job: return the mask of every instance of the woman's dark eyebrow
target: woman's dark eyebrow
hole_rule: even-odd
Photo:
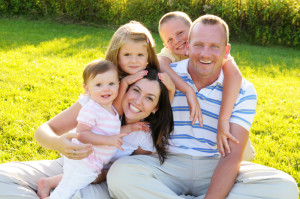
[[[135,85],[134,86],[139,90],[141,90],[141,88],[139,86]]]
[[[147,94],[156,98],[156,95],[154,94],[150,94],[152,93],[149,94]],[[138,90],[142,90],[141,89],[139,86],[135,85],[135,88],[136,86]]]

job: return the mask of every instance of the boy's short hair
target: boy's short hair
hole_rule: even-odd
[[[110,61],[104,60],[97,59],[99,60],[94,60],[88,64],[85,68],[83,72],[83,78],[84,84],[88,84],[87,83],[90,78],[92,79],[96,77],[96,75],[104,73],[110,70],[114,70],[118,73],[117,67]]]
[[[217,16],[213,15],[207,15],[209,14],[205,15],[204,15],[196,19],[191,26],[191,28],[189,34],[189,40],[190,42],[190,38],[192,30],[196,24],[200,23],[208,25],[215,25],[219,24],[224,28],[225,36],[225,44],[226,46],[229,42],[229,29],[227,24],[224,20]]]
[[[171,19],[177,18],[178,19],[182,20],[183,23],[186,24],[187,27],[190,27],[192,23],[191,19],[190,18],[186,13],[179,11],[176,11],[172,12],[166,13],[164,16],[163,15],[159,22],[159,26],[158,29],[160,34],[160,32],[161,26],[165,23],[169,21]]]

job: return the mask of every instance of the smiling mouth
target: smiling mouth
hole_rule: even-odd
[[[205,64],[211,64],[213,62],[211,61],[206,61],[200,60],[200,63]]]
[[[129,104],[129,108],[134,112],[138,113],[141,112],[140,110],[133,105],[131,104]]]
[[[112,95],[108,94],[106,95],[101,95],[102,98],[108,98]]]
[[[129,66],[129,67],[134,69],[139,68],[139,66]]]
[[[177,46],[177,50],[181,50],[185,47],[186,43],[185,41],[183,44],[178,47]]]

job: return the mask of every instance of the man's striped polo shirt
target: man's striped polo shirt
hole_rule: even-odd
[[[190,113],[188,104],[184,93],[176,89],[175,97],[172,103],[172,107],[174,118],[174,131],[170,141],[169,151],[173,153],[182,153],[196,156],[219,157],[219,153],[217,148],[216,141],[218,117],[220,109],[222,97],[222,92],[224,76],[222,70],[218,79],[210,85],[202,89],[198,92],[190,75],[188,74],[187,69],[189,59],[187,59],[182,61],[174,63],[170,65],[175,72],[186,82],[193,88],[196,93],[201,109],[203,116],[203,127],[200,127],[198,121],[193,125],[191,120],[189,118]],[[253,84],[243,79],[240,91],[231,115],[230,120],[231,123],[235,123],[250,131],[250,128],[253,121],[256,109],[257,96]]]

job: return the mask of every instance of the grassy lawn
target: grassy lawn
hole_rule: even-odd
[[[94,59],[104,58],[105,51],[114,29],[104,27],[94,27],[70,24],[65,25],[43,20],[35,21],[29,21],[22,19],[0,19],[0,143],[0,163],[31,160],[52,159],[60,155],[56,152],[44,149],[37,144],[33,137],[34,132],[37,127],[74,103],[83,91],[81,75],[85,65]],[[292,175],[300,186],[300,76],[300,50],[291,49],[282,47],[265,47],[236,43],[232,43],[232,55],[235,59],[244,77],[254,84],[258,95],[257,113],[251,131],[251,140],[255,148],[257,155],[254,162],[279,169]],[[154,34],[157,44],[157,51],[163,47],[158,35]]]

